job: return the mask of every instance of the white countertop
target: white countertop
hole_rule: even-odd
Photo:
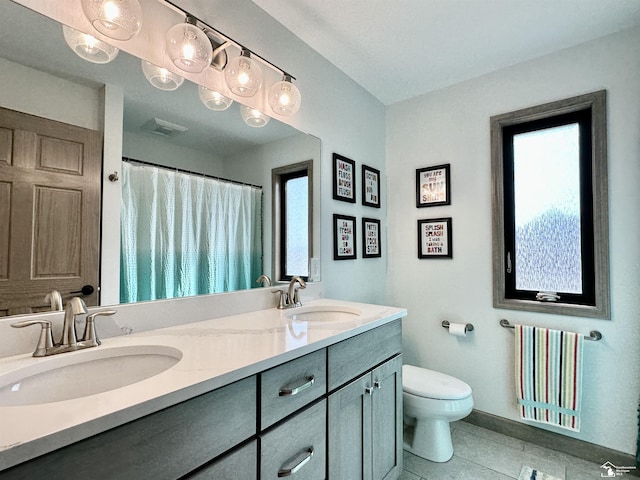
[[[394,319],[406,316],[406,309],[325,299],[305,303],[304,307],[340,305],[357,309],[361,313],[348,322],[305,321],[289,318],[295,309],[279,310],[274,308],[106,339],[98,349],[110,349],[125,346],[147,345],[172,347],[183,352],[180,361],[167,370],[143,381],[102,393],[64,401],[26,406],[0,407],[0,470],[4,469],[35,457],[236,381],[384,324]],[[0,375],[61,356],[81,355],[95,348],[43,358],[35,358],[27,354],[0,358]],[[87,382],[100,382],[100,378],[86,378]]]

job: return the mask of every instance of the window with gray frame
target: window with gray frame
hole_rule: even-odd
[[[492,117],[491,133],[493,193],[493,235],[494,307],[599,318],[610,318],[608,247],[606,114],[606,91],[601,91]]]
[[[288,281],[295,276],[300,276],[306,281],[309,276],[310,253],[312,249],[312,161],[307,161],[272,169],[273,199],[273,237],[276,281]]]

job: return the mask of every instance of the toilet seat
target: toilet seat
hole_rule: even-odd
[[[459,400],[469,397],[472,393],[471,387],[464,382],[454,377],[438,372],[410,365],[403,365],[403,391],[420,397],[444,400]]]

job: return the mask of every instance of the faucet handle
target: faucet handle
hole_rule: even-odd
[[[81,341],[83,346],[88,347],[92,347],[100,345],[101,343],[97,335],[95,327],[95,318],[98,316],[110,316],[115,314],[118,312],[115,310],[101,310],[87,315],[85,323],[85,328],[82,340]]]
[[[28,320],[12,323],[11,326],[15,328],[21,328],[33,325],[41,325],[41,331],[36,348],[32,356],[37,357],[44,357],[49,349],[53,348],[53,342],[51,328],[51,322],[46,320]]]
[[[277,309],[284,309],[286,308],[285,303],[286,292],[283,290],[279,289],[278,289],[271,290],[271,293],[278,294],[280,294]]]

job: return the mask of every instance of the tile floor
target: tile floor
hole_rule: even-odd
[[[581,480],[600,479],[603,471],[598,463],[592,463],[575,457],[560,453],[483,428],[459,420],[451,424],[454,455],[452,459],[445,463],[436,463],[428,461],[404,451],[404,471],[398,480],[517,480],[523,466],[529,466],[564,480]]]

